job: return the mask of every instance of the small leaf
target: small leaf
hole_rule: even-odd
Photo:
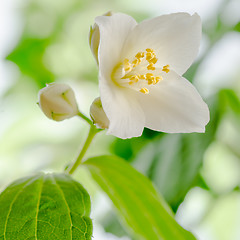
[[[195,240],[194,236],[189,232],[185,230],[175,221],[172,213],[169,207],[153,186],[149,179],[137,171],[125,161],[117,157],[109,156],[102,156],[89,159],[85,163],[93,177],[103,190],[105,191],[112,201],[120,214],[125,225],[128,226],[130,231],[136,239],[153,240],[168,240],[172,239],[177,240]]]
[[[69,240],[73,239],[90,240],[92,235],[92,222],[89,217],[90,213],[90,198],[86,190],[77,182],[73,180],[70,176],[63,174],[38,174],[38,175],[28,178],[21,179],[14,182],[4,190],[0,196],[0,240],[56,240],[54,239]]]

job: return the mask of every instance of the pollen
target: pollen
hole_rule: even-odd
[[[159,82],[163,80],[163,76],[160,76],[161,71],[163,71],[167,73],[170,71],[169,67],[171,67],[167,64],[161,68],[156,65],[158,61],[157,55],[156,55],[155,51],[151,48],[147,48],[143,51],[137,52],[133,59],[130,60],[126,58],[122,63],[122,67],[125,71],[125,74],[123,70],[124,75],[120,78],[125,81],[119,85],[126,86],[125,84],[128,84],[128,88],[129,87],[142,93],[147,94],[149,93],[149,89],[145,87],[151,85],[155,85],[159,83]]]
[[[152,52],[150,53],[154,52],[154,50],[150,48],[148,48],[147,47],[146,52]]]
[[[145,94],[147,94],[149,93],[149,90],[148,89],[144,87],[145,88],[142,88],[138,91]]]
[[[135,67],[141,63],[141,59],[136,59],[132,61],[133,67]]]
[[[153,77],[153,74],[152,73],[148,73],[147,72],[146,77],[147,80]]]
[[[154,58],[153,58],[149,61],[153,64],[156,64],[158,60],[155,56]]]
[[[162,76],[158,76],[155,78],[156,82],[157,84],[158,82],[163,80]]]
[[[147,61],[151,61],[154,57],[154,54],[150,52],[147,52],[146,55],[146,59]]]
[[[155,70],[157,68],[155,68],[153,63],[150,63],[147,67],[148,70]]]
[[[133,82],[138,82],[139,78],[137,75],[132,75],[134,76],[131,76],[129,80]]]
[[[152,73],[147,73],[146,76],[147,84],[150,85],[154,83],[154,79],[155,79]]]
[[[145,53],[143,52],[138,52],[135,56],[135,58],[139,59],[144,57]]]
[[[132,66],[130,62],[129,63],[129,59],[124,59],[123,64],[125,72],[126,71],[131,71],[132,70]]]
[[[163,71],[167,73],[170,71],[169,66],[170,65],[167,65],[163,66],[162,72]]]

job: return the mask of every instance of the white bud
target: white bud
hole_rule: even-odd
[[[90,110],[90,115],[95,125],[100,128],[105,129],[109,127],[109,120],[106,115],[103,109],[101,101],[99,97],[95,99],[91,105]]]
[[[98,65],[98,50],[100,38],[100,33],[98,25],[95,23],[94,25],[90,27],[89,38],[89,44],[94,57]],[[112,12],[110,11],[106,13],[102,16],[112,16]]]
[[[78,108],[75,97],[74,93],[70,86],[63,84],[54,83],[48,85],[44,88],[39,91],[39,105],[44,114],[49,118],[54,120],[57,121],[61,121],[72,117],[78,114]]]

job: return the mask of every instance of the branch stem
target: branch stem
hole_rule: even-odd
[[[93,123],[89,118],[79,111],[77,115],[79,116],[89,124],[90,126],[94,124]]]
[[[72,174],[82,162],[82,160],[90,145],[92,141],[95,136],[100,130],[101,129],[97,129],[91,122],[90,128],[87,139],[86,140],[79,154],[79,155],[76,160],[71,167],[70,166],[68,170],[67,168],[67,172],[70,174]]]

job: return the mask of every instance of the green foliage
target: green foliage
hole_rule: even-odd
[[[10,60],[18,65],[23,74],[27,74],[26,75],[31,77],[40,87],[44,87],[46,83],[49,83],[55,80],[55,78],[53,74],[44,66],[43,61],[43,56],[45,48],[47,47],[50,41],[47,39],[40,40],[38,39],[22,39],[22,40],[18,46],[14,50],[6,59]]]
[[[234,30],[238,32],[240,32],[240,22],[239,22],[234,26]]]
[[[120,214],[125,225],[128,226],[132,233],[138,240],[143,239],[150,240],[165,240],[174,239],[191,240],[195,239],[191,233],[185,230],[175,221],[172,213],[169,207],[162,198],[148,179],[123,160],[117,157],[111,156],[102,156],[89,159],[85,163],[89,170],[92,176],[104,191],[105,191],[112,201]]]
[[[230,108],[239,118],[240,114],[240,100],[237,95],[235,91],[231,89],[222,89],[219,93],[219,97],[223,111],[227,110],[227,108]]]
[[[53,240],[57,239],[66,240],[71,239],[90,240],[92,235],[92,222],[89,217],[90,213],[90,198],[84,187],[67,175],[63,174],[39,174],[29,178],[19,179],[6,188],[4,192],[0,196],[0,210],[1,214],[0,219],[0,239],[3,240],[24,239]]]

